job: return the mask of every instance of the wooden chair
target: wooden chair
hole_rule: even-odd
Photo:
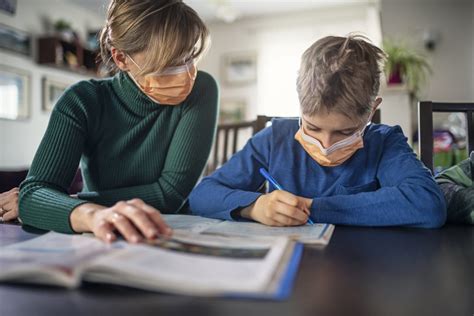
[[[19,187],[20,185],[26,178],[28,173],[28,169],[22,169],[18,170],[0,170],[0,193],[7,191],[15,187]],[[68,190],[68,194],[75,194],[82,191],[83,185],[83,181],[80,169],[78,169],[72,182]]]
[[[468,153],[474,150],[474,126],[473,121],[474,107],[474,103],[444,103],[428,101],[422,101],[418,103],[418,138],[420,158],[423,163],[432,171],[434,170],[433,161],[433,151],[434,147],[433,140],[433,112],[445,112],[449,113],[454,112],[460,112],[465,113],[467,124],[467,145]]]
[[[219,124],[216,131],[216,135],[210,158],[205,169],[204,175],[208,175],[211,173],[227,161],[231,156],[238,151],[239,137],[245,131],[249,132],[249,136],[253,135],[255,132],[256,121],[246,121],[244,122]]]

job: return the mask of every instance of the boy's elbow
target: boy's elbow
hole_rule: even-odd
[[[427,203],[423,208],[423,212],[425,219],[423,225],[424,228],[438,228],[442,227],[445,223],[447,218],[447,210],[446,203],[443,196],[441,195],[433,199],[431,203]]]
[[[202,215],[202,213],[199,206],[200,204],[199,194],[196,194],[196,190],[193,190],[190,195],[189,198],[189,211],[194,215]]]

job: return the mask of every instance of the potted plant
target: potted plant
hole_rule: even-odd
[[[53,25],[55,31],[60,37],[69,42],[72,42],[75,38],[74,32],[71,26],[71,23],[63,19],[58,19]]]
[[[417,95],[421,86],[426,82],[428,75],[432,73],[431,67],[430,65],[424,56],[411,49],[402,43],[397,43],[386,39],[383,44],[384,50],[388,55],[385,67],[385,72],[387,79],[387,85],[398,84],[405,84],[411,93]]]

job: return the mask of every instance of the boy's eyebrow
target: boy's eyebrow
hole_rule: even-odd
[[[359,127],[358,126],[354,126],[354,127],[345,128],[340,130],[335,130],[336,132],[343,131],[350,131],[355,130]],[[309,127],[316,129],[320,129],[319,127],[309,122],[303,118],[301,119],[309,125]]]

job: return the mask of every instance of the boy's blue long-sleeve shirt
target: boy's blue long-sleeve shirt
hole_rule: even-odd
[[[299,128],[298,121],[293,119],[273,120],[272,126],[263,130],[250,139],[243,149],[237,153],[225,164],[210,176],[204,178],[192,192],[189,198],[190,208],[193,214],[221,219],[232,220],[231,212],[251,204],[262,194],[257,192],[265,180],[259,173],[259,168],[266,168],[285,190],[299,196],[313,199],[311,210],[311,218],[317,222],[348,225],[375,226],[385,226],[400,225],[431,228],[443,226],[446,218],[446,207],[443,195],[427,168],[423,166],[407,143],[400,126],[390,127],[385,125],[371,124],[366,128],[364,136],[364,148],[360,149],[348,160],[341,165],[334,167],[323,167],[311,158],[293,137]]]

